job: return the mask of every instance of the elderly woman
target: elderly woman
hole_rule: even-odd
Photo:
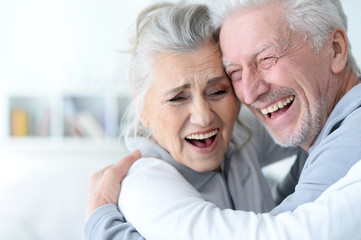
[[[223,70],[220,51],[211,25],[207,7],[202,5],[173,4],[168,3],[154,5],[141,12],[138,18],[132,52],[131,81],[133,85],[134,96],[124,121],[124,131],[122,135],[129,150],[141,149],[143,158],[133,165],[122,185],[122,191],[119,201],[119,206],[126,219],[137,226],[152,225],[148,220],[173,212],[172,218],[177,216],[177,211],[191,199],[181,200],[165,207],[154,216],[147,216],[147,209],[151,210],[157,203],[152,196],[159,191],[167,192],[173,199],[185,193],[181,191],[184,181],[174,181],[168,176],[176,176],[183,179],[195,189],[204,200],[211,202],[220,209],[246,210],[260,213],[270,211],[275,205],[268,185],[261,170],[263,166],[296,153],[299,149],[286,149],[276,145],[260,123],[247,111],[240,111],[240,104],[233,91],[231,82]],[[87,239],[109,239],[122,236],[128,239],[132,233],[138,234],[125,223],[119,223],[122,219],[114,206],[106,205],[95,212],[88,221],[86,228]],[[164,182],[173,186],[178,186],[176,191],[164,186]],[[153,231],[163,231],[155,227]],[[239,115],[243,123],[237,120]],[[138,230],[142,233],[142,226]]]

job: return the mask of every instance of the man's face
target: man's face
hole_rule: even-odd
[[[326,120],[334,104],[332,98],[336,91],[335,86],[331,86],[329,82],[331,72],[330,67],[332,57],[329,50],[325,47],[318,53],[300,36],[290,30],[280,9],[275,6],[272,6],[260,9],[255,9],[244,12],[236,12],[227,19],[221,28],[220,37],[221,50],[223,54],[222,59],[225,69],[233,84],[237,97],[245,104],[261,119],[277,142],[285,146],[293,146],[300,145],[306,149],[312,144]]]

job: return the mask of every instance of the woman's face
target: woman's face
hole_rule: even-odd
[[[142,122],[145,127],[149,127],[153,134],[155,140],[158,144],[169,152],[176,161],[198,172],[216,170],[220,165],[231,138],[235,121],[239,110],[239,104],[233,91],[232,86],[223,69],[220,52],[214,43],[208,43],[201,50],[186,54],[161,54],[155,66],[154,81],[145,98],[145,105],[142,117]]]

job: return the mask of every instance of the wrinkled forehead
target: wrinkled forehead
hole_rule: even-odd
[[[292,32],[286,20],[282,14],[282,10],[274,9],[273,11],[269,11],[269,9],[251,9],[253,10],[236,12],[225,21],[220,31],[220,47],[224,58],[229,59],[233,59],[241,54],[250,58],[255,56],[271,46],[281,47],[281,45],[286,44],[290,39]]]
[[[164,53],[159,56],[154,68],[154,73],[155,83],[158,83],[159,87],[167,85],[182,85],[198,81],[203,81],[205,82],[210,79],[224,75],[220,52],[219,48],[214,45],[207,45],[202,48],[194,52],[178,54],[172,53]]]

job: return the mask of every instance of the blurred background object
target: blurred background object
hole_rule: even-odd
[[[0,227],[0,239],[13,240],[76,240],[83,239],[84,217],[89,178],[91,174],[106,166],[115,162],[127,153],[117,138],[120,128],[119,121],[131,97],[127,79],[129,59],[127,54],[121,52],[128,49],[128,41],[137,13],[149,4],[161,1],[151,0],[134,0],[130,2],[121,0],[0,0]],[[361,19],[359,12],[361,1],[353,0],[342,0],[349,19],[349,35],[356,61],[361,64]],[[287,162],[267,169],[267,176],[277,180],[281,178],[289,166]]]

